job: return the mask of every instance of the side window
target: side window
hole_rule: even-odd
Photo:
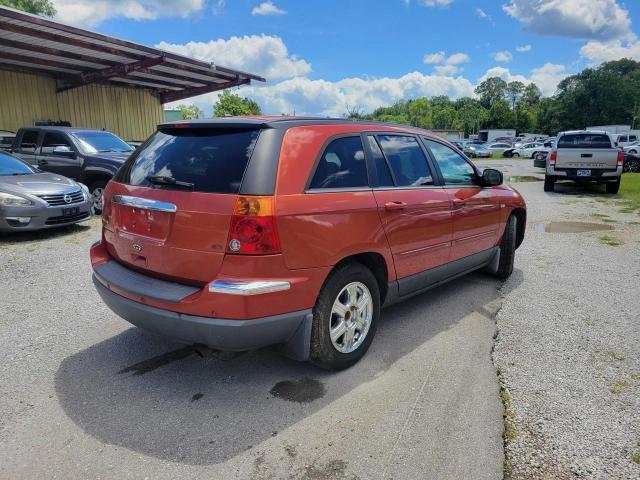
[[[327,146],[318,163],[314,176],[310,185],[311,189],[343,188],[364,187],[368,186],[368,180],[364,153],[361,138],[356,136],[341,138],[334,140]]]
[[[476,185],[476,173],[474,168],[460,155],[452,149],[447,146],[432,140],[424,138],[426,144],[432,153],[441,171],[445,184],[454,185]]]
[[[367,140],[370,151],[372,155],[373,163],[375,170],[375,185],[380,187],[393,186],[394,184],[387,162],[377,141],[374,136],[368,134]]]
[[[628,140],[629,142],[633,142],[637,140],[637,137],[634,135],[629,135]]]
[[[46,155],[52,154],[54,148],[58,146],[65,146],[71,149],[72,147],[70,143],[64,135],[60,133],[54,132],[47,132],[44,136],[41,149],[41,154]]]
[[[620,142],[625,142],[625,144],[628,140],[627,141],[627,136],[620,136],[618,140]]]
[[[392,135],[379,135],[378,140],[391,169],[397,186],[412,186],[433,185],[433,178],[431,173],[425,156],[416,138],[410,136]]]
[[[39,132],[36,130],[28,130],[23,133],[19,147],[19,151],[22,153],[35,153],[37,145],[38,136]]]

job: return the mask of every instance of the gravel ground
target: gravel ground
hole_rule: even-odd
[[[639,412],[640,356],[637,289],[640,271],[638,212],[622,213],[614,197],[568,188],[545,195],[540,181],[515,185],[527,199],[530,226],[518,255],[513,276],[504,284],[478,272],[386,311],[372,348],[357,366],[334,375],[282,358],[270,348],[237,356],[208,352],[202,358],[193,351],[130,327],[105,307],[91,285],[87,248],[99,235],[99,218],[88,225],[0,240],[0,380],[0,478],[237,478],[346,479],[501,478],[503,461],[507,478],[640,478]],[[532,224],[553,221],[595,222],[615,227],[611,232],[547,233],[536,231]],[[506,177],[539,175],[525,160],[483,162],[505,171]],[[599,238],[605,235],[622,240],[619,246],[605,245]],[[505,459],[502,446],[503,425],[500,395],[505,405]]]
[[[640,477],[640,298],[638,293],[640,285],[640,212],[621,213],[623,207],[615,198],[573,186],[556,188],[557,193],[545,194],[540,183],[518,183],[518,188],[527,200],[529,227],[526,239],[516,257],[515,273],[502,288],[504,299],[497,320],[498,333],[494,349],[494,361],[504,389],[502,395],[506,405],[506,477],[516,479],[559,478],[630,479]],[[559,233],[535,232],[531,223],[554,221],[594,222],[615,227],[611,232]],[[619,246],[606,245],[600,238],[604,235],[622,240]]]

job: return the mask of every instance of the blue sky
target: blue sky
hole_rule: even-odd
[[[240,93],[255,98],[267,113],[341,114],[349,107],[367,111],[398,99],[443,94],[455,97],[473,94],[473,87],[484,78],[495,75],[508,80],[535,81],[547,95],[553,94],[556,85],[564,76],[604,61],[625,57],[640,59],[640,42],[637,36],[640,19],[640,0],[543,0],[479,1],[467,0],[323,0],[113,0],[53,0],[59,12],[59,20],[131,40],[264,75],[269,83],[240,89]],[[216,93],[192,99],[209,114]]]

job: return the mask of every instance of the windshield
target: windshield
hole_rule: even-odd
[[[90,154],[112,152],[132,152],[133,148],[111,132],[89,131],[84,132],[77,132],[72,134],[77,141],[81,151],[86,154]]]
[[[23,175],[30,174],[34,173],[32,168],[16,158],[6,154],[0,153],[0,176]]]

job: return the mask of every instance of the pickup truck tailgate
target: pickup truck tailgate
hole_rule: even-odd
[[[614,169],[617,167],[618,149],[596,149],[564,148],[557,148],[556,168],[583,168],[606,169]]]

